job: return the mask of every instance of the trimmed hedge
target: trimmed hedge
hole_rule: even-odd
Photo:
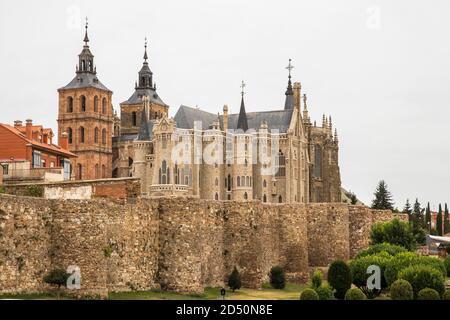
[[[348,289],[350,289],[352,282],[352,276],[351,271],[348,265],[344,261],[340,260],[335,260],[337,261],[332,262],[329,268],[328,273],[328,282],[335,291],[336,289],[335,296],[338,299],[343,299]]]
[[[319,287],[315,288],[314,289],[318,295],[319,296],[319,300],[334,300],[335,298],[334,296],[335,290],[332,289],[328,284],[324,284]]]
[[[433,267],[428,265],[415,265],[406,268],[399,272],[399,278],[407,281],[411,284],[415,297],[417,297],[419,292],[423,289],[428,288],[436,290],[441,296],[445,290],[444,282],[445,278],[443,277],[442,273]]]
[[[311,279],[311,287],[313,288],[317,288],[321,287],[322,284],[323,274],[321,271],[322,270],[316,270],[313,275]]]
[[[446,289],[442,297],[442,300],[450,300],[450,289]]]
[[[445,268],[446,266],[447,276],[450,277],[450,255],[449,255],[445,258],[444,262]]]
[[[429,288],[425,288],[421,290],[420,290],[418,294],[418,300],[440,300],[440,296],[438,292],[436,290]]]
[[[308,288],[301,292],[300,296],[300,300],[319,300],[319,296],[314,289],[312,289]]]
[[[353,280],[353,284],[362,290],[367,296],[372,298],[381,291],[375,290],[371,290],[367,288],[367,279],[372,275],[367,273],[368,267],[372,265],[376,265],[380,267],[381,275],[381,289],[386,288],[387,286],[384,274],[387,264],[393,257],[384,251],[379,253],[371,255],[363,256],[349,262],[349,266],[352,273]]]
[[[405,252],[409,252],[404,247],[384,242],[384,243],[375,244],[370,246],[369,248],[358,253],[356,257],[357,259],[362,257],[376,254],[381,252],[385,252],[389,254],[390,256],[394,256],[400,253]]]
[[[416,248],[416,240],[411,227],[408,222],[400,221],[397,217],[391,221],[375,223],[372,227],[370,232],[371,244],[388,243],[401,246],[411,251]]]
[[[411,285],[408,281],[402,279],[398,279],[400,280],[397,280],[391,285],[390,290],[390,296],[392,300],[413,300],[414,296],[413,291],[413,289]]]
[[[286,284],[285,274],[283,269],[279,266],[276,266],[271,268],[270,273],[270,282],[273,288],[276,289],[284,289]]]
[[[358,288],[351,288],[346,292],[345,296],[345,300],[366,300],[367,298],[365,294]]]
[[[441,260],[437,258],[424,256],[420,256],[412,252],[406,252],[404,253],[400,253],[388,261],[384,274],[384,277],[388,286],[390,286],[393,282],[399,278],[399,272],[408,267],[416,265],[424,265],[433,267],[437,270],[445,277],[447,272],[444,264]]]

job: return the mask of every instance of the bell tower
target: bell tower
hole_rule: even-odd
[[[75,77],[65,86],[59,89],[58,136],[60,140],[64,133],[67,134],[69,150],[78,156],[73,162],[71,177],[77,180],[82,180],[108,178],[112,177],[112,134],[114,117],[112,105],[112,91],[102,84],[98,78],[94,61],[94,56],[90,50],[88,32],[88,23],[86,18],[84,42],[83,48],[79,56]]]

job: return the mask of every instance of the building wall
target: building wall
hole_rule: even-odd
[[[189,198],[176,198],[117,200],[105,199],[83,200],[53,200],[0,195],[0,247],[5,249],[0,250],[0,292],[37,292],[46,288],[41,279],[48,271],[57,266],[64,267],[75,265],[80,268],[82,289],[79,294],[98,294],[106,297],[107,291],[136,289],[145,290],[157,288],[181,292],[201,292],[206,286],[223,286],[230,272],[235,266],[240,270],[244,287],[258,288],[266,281],[271,267],[278,264],[284,267],[289,281],[304,282],[308,279],[309,267],[325,266],[335,258],[347,259],[350,255],[352,242],[358,239],[362,243],[369,237],[367,225],[372,223],[369,218],[361,226],[352,226],[353,220],[349,218],[351,207],[339,204],[283,204],[263,205],[259,202],[211,201]],[[383,212],[380,219],[392,219],[392,213]]]

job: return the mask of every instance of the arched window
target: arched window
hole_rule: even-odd
[[[231,195],[229,193],[227,196],[228,201],[229,200],[231,200]]]
[[[227,180],[228,180],[227,185],[227,190],[230,191],[231,191],[232,183],[231,179],[231,175],[229,173]]]
[[[266,203],[267,201],[267,197],[265,193],[263,196],[263,202]]]
[[[95,167],[95,179],[99,179],[100,177],[100,171],[99,164],[96,164]]]
[[[77,178],[78,180],[82,180],[83,174],[82,170],[82,166],[81,164],[77,164]]]
[[[180,184],[179,181],[179,171],[178,166],[179,165],[175,164],[174,171],[175,180],[175,184]]]
[[[84,127],[80,127],[79,130],[79,141],[80,143],[84,143],[85,141],[85,129]]]
[[[319,178],[323,177],[322,176],[322,150],[320,146],[321,145],[315,145],[314,150],[314,169],[313,174],[314,172],[314,177]]]
[[[103,98],[102,101],[102,113],[105,114],[107,113],[107,102],[106,98]]]
[[[244,194],[244,199],[247,200],[248,199],[248,195],[246,191]]]
[[[98,143],[99,141],[99,129],[96,127],[94,131],[94,143]]]
[[[73,142],[73,132],[72,128],[68,127],[70,128],[67,128],[68,142],[70,144],[74,143]]]
[[[106,166],[104,165],[102,165],[102,178],[106,178]]]
[[[81,103],[80,110],[81,112],[85,112],[87,108],[87,101],[85,96],[83,96],[85,95],[81,96]]]
[[[276,160],[277,160],[277,169],[276,176],[285,176],[285,156],[281,150],[279,150],[278,156]]]
[[[107,139],[106,129],[102,129],[102,144],[105,145],[106,145],[107,142],[106,137]]]
[[[94,112],[98,112],[98,96],[95,96],[94,99]]]
[[[245,176],[242,176],[241,179],[241,186],[246,186],[246,185],[245,182],[246,184]]]
[[[132,112],[132,126],[137,126],[137,116],[136,112]]]
[[[82,60],[81,63],[81,67],[82,71],[86,71],[86,64],[85,60]]]
[[[250,187],[251,186],[250,183],[250,178],[248,175],[246,178],[246,186]]]
[[[279,195],[278,200],[279,203],[282,203],[282,197],[283,196]]]
[[[248,165],[248,161],[249,160],[245,159],[245,164],[246,168]]]
[[[265,180],[263,180],[263,187],[266,188],[267,186],[267,181]]]
[[[240,187],[240,182],[241,180],[239,175],[237,178],[237,187]]]
[[[218,178],[216,176],[215,181],[215,186],[218,186],[219,182]]]
[[[162,162],[162,164],[159,172],[160,174],[160,184],[168,184],[169,182],[168,176],[169,172],[168,168],[167,167],[167,163],[164,159]]]
[[[73,97],[69,96],[67,99],[67,107],[66,109],[68,113],[72,113],[73,111]]]
[[[215,200],[219,200],[219,198],[218,193],[215,193]]]
[[[128,162],[128,166],[131,167],[133,163],[133,159],[130,157],[129,156]]]

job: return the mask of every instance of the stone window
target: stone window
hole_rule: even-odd
[[[219,198],[218,193],[215,193],[215,200],[219,200]]]
[[[94,112],[98,112],[98,96],[95,96],[94,99]]]
[[[285,176],[286,172],[285,171],[285,156],[281,150],[280,149],[278,154],[277,161],[277,167],[276,176],[282,177]]]
[[[279,203],[282,203],[283,202],[282,197],[283,196],[279,195],[278,200]]]
[[[80,143],[84,143],[85,141],[85,129],[84,127],[80,127],[79,130],[79,139]]]
[[[248,195],[246,191],[244,194],[244,199],[247,200],[248,199]]]
[[[314,172],[314,177],[319,178],[323,177],[322,176],[322,150],[320,146],[318,145],[317,144],[314,148],[314,169],[313,174]]]
[[[159,173],[159,183],[162,184],[168,184],[170,183],[169,178],[169,169],[168,169],[166,160],[163,160],[162,163]]]
[[[240,187],[241,180],[239,175],[237,178],[237,187]]]
[[[231,195],[229,193],[227,196],[228,201],[229,200],[231,200]]]
[[[71,144],[73,143],[73,132],[72,128],[68,127],[70,128],[67,128],[68,139],[68,143]]]
[[[215,186],[218,186],[219,182],[218,178],[216,176],[215,181]]]
[[[136,112],[132,112],[132,126],[135,126],[133,127],[137,126],[137,116]]]
[[[100,178],[100,171],[99,164],[96,164],[95,167],[95,178],[98,179]]]
[[[248,175],[246,178],[246,186],[251,186],[250,182],[250,178]]]
[[[87,100],[85,96],[83,96],[85,95],[81,96],[81,109],[80,107],[81,112],[85,112],[87,108]]]
[[[83,169],[81,164],[77,164],[77,178],[78,180],[82,180],[83,176]]]
[[[68,113],[72,113],[73,111],[73,97],[69,96],[67,99],[67,107],[66,109]]]
[[[94,143],[98,143],[99,141],[99,129],[96,127],[94,131]]]
[[[104,165],[102,165],[102,178],[106,178],[106,166]]]
[[[107,141],[106,139],[107,135],[106,133],[106,129],[102,129],[102,144],[105,145],[106,145]]]
[[[102,113],[105,114],[107,113],[107,102],[106,98],[103,98],[102,101]]]
[[[231,175],[229,173],[228,177],[227,190],[230,191],[231,191],[232,185]]]
[[[267,201],[267,197],[265,193],[263,196],[263,202],[266,203]]]
[[[267,186],[267,181],[265,180],[263,180],[263,187],[266,188]]]

